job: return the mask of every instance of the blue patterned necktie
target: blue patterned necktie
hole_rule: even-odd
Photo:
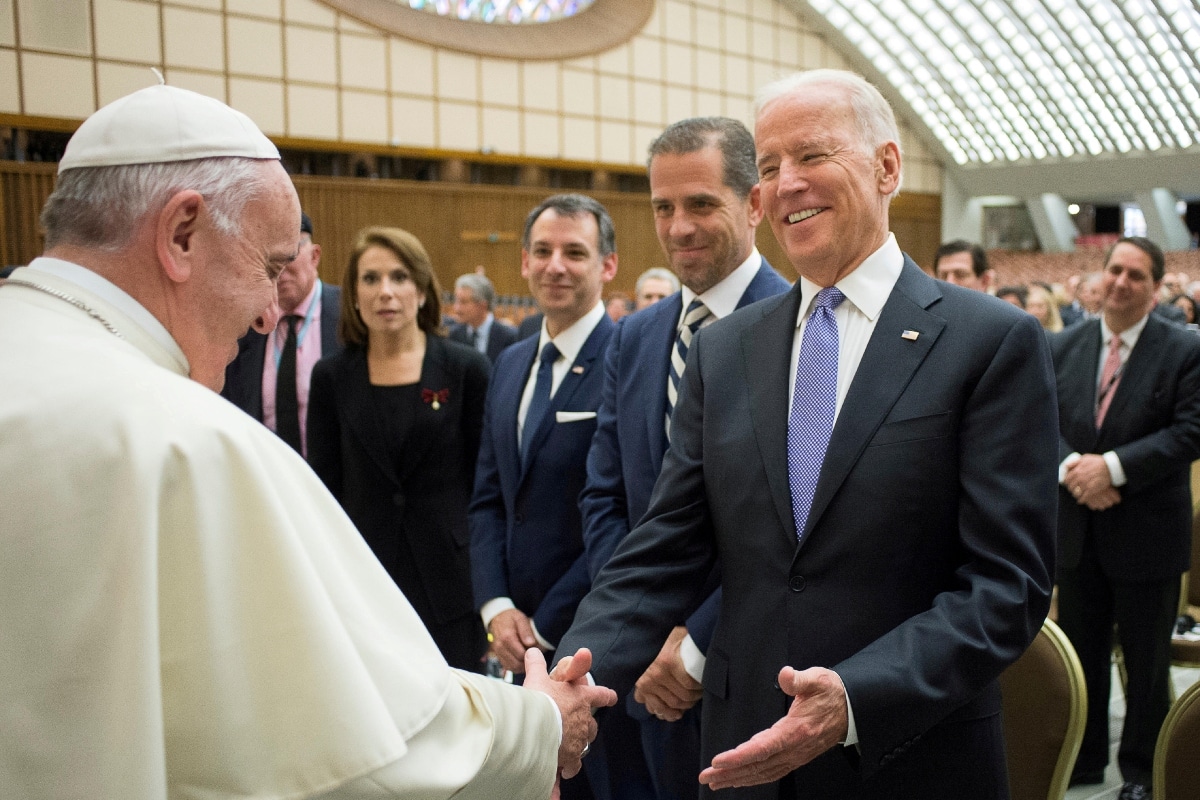
[[[550,393],[553,380],[552,368],[555,361],[560,357],[560,353],[552,342],[547,342],[541,352],[533,395],[525,417],[521,439],[521,459],[524,464],[528,459],[530,445],[550,405]]]
[[[686,365],[686,358],[693,336],[712,311],[697,297],[689,304],[672,350],[669,368],[669,377],[667,389],[667,406],[665,418],[665,428],[669,442],[671,417],[677,400],[679,384]]]
[[[797,539],[803,536],[810,511],[822,465],[833,429],[836,407],[838,368],[838,331],[834,310],[846,297],[835,287],[828,287],[818,292],[804,332],[797,364],[796,378],[787,436],[789,482]]]

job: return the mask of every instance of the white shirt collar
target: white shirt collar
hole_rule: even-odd
[[[544,318],[538,346],[538,354],[542,351],[546,343],[553,341],[561,356],[569,364],[573,363],[595,327],[605,315],[605,308],[602,301],[598,301],[595,307],[569,327],[551,339],[548,334]]]
[[[1150,314],[1146,313],[1139,321],[1119,335],[1125,352],[1132,350],[1148,321]],[[1100,320],[1102,349],[1106,349],[1109,345],[1113,332],[1107,325],[1105,318],[1101,313]]]
[[[97,273],[82,266],[60,259],[43,256],[35,259],[28,265],[28,269],[44,272],[75,284],[92,293],[127,316],[167,352],[178,358],[186,366],[188,362],[182,350],[161,322],[131,296],[123,290]]]
[[[751,255],[732,272],[722,280],[698,296],[715,319],[720,319],[732,313],[736,308],[746,290],[757,274],[763,259],[757,248],[752,248]],[[683,311],[680,317],[680,322],[693,299],[697,297],[696,293],[685,285],[681,289]]]
[[[889,233],[886,242],[851,272],[835,284],[850,303],[872,322],[876,320],[896,284],[904,265],[904,257],[893,234]],[[817,293],[823,288],[802,275],[799,279],[802,286],[802,301],[797,320],[797,325],[807,317],[812,303]]]
[[[484,319],[478,327],[473,329],[472,332],[477,335],[486,337],[494,322],[494,313],[489,311]]]

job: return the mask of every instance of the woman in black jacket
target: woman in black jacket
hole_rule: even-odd
[[[451,666],[478,671],[486,649],[486,636],[474,607],[470,578],[469,537],[466,512],[473,484],[490,365],[486,357],[472,348],[446,339],[440,328],[440,291],[426,250],[412,234],[397,228],[373,227],[359,232],[343,282],[340,334],[347,348],[341,354],[320,360],[312,374],[307,423],[308,459],[418,613]]]

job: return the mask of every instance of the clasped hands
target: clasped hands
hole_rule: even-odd
[[[1119,503],[1121,499],[1120,493],[1113,485],[1107,463],[1100,454],[1085,454],[1066,468],[1063,484],[1079,504],[1085,506],[1094,511],[1103,511]]]
[[[680,652],[680,647],[688,632],[685,626],[677,626],[669,636],[655,659],[635,684],[634,697],[635,701],[643,704],[651,714],[660,719],[673,722],[679,720],[685,712],[696,704],[702,697],[702,685],[686,672]]]

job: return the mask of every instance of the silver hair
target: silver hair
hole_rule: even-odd
[[[855,119],[860,143],[872,153],[887,142],[894,142],[899,150],[900,146],[900,135],[893,109],[876,87],[859,75],[850,71],[831,69],[816,69],[795,73],[767,84],[758,90],[755,100],[755,115],[756,121],[770,104],[800,89],[816,85],[833,85],[845,91]],[[899,180],[891,198],[900,192]]]
[[[680,287],[680,283],[676,275],[669,270],[661,267],[655,267],[644,271],[638,278],[634,289],[639,296],[646,281],[656,279],[668,281],[672,287],[672,292],[679,291]]]
[[[495,297],[495,291],[492,283],[486,276],[475,273],[468,273],[458,277],[455,282],[455,289],[464,288],[469,290],[477,301],[485,302],[489,311],[493,308]]]
[[[223,157],[177,162],[68,169],[61,174],[41,213],[41,223],[46,232],[46,248],[66,243],[115,253],[127,246],[146,214],[160,209],[178,191],[195,190],[203,196],[209,214],[218,230],[227,235],[240,234],[242,210],[247,203],[269,186],[269,175],[263,167],[267,160],[232,157]]]

